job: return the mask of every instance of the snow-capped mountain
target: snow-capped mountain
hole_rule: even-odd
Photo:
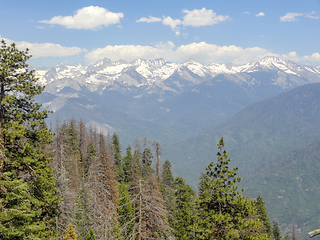
[[[80,63],[73,65],[66,65],[62,63],[52,68],[36,70],[36,74],[39,79],[39,83],[43,85],[47,85],[51,93],[53,91],[58,92],[68,85],[72,88],[79,89],[79,86],[84,86],[91,91],[102,91],[109,86],[115,86],[115,89],[132,87],[137,88],[150,86],[154,84],[175,91],[175,89],[170,89],[170,86],[164,86],[161,82],[166,83],[165,81],[170,78],[176,78],[175,85],[177,86],[184,85],[183,80],[195,85],[207,80],[211,79],[219,74],[230,74],[260,72],[273,72],[277,74],[279,79],[274,81],[274,84],[278,84],[285,88],[301,85],[309,82],[311,83],[320,81],[320,66],[314,67],[301,65],[274,57],[266,57],[256,62],[252,62],[242,65],[234,65],[230,63],[222,64],[213,63],[208,65],[204,65],[192,59],[180,64],[167,62],[163,59],[149,60],[138,59],[130,63],[121,60],[115,62],[105,59],[99,61],[92,65],[88,66]],[[283,80],[288,75],[292,75],[304,79],[294,83],[287,82]]]
[[[39,79],[39,83],[46,86],[44,93],[39,96],[38,101],[45,109],[50,110],[67,119],[72,116],[76,118],[82,117],[85,122],[94,121],[103,125],[107,124],[112,130],[123,131],[123,127],[136,130],[140,133],[126,133],[134,137],[140,134],[145,135],[144,130],[155,134],[174,133],[178,136],[187,136],[209,126],[223,121],[240,110],[255,102],[287,91],[293,88],[306,84],[320,82],[320,66],[316,67],[303,65],[273,57],[266,57],[256,62],[252,62],[242,65],[235,65],[231,63],[219,64],[215,63],[204,65],[192,59],[182,63],[172,63],[163,59],[149,60],[138,59],[132,62],[121,61],[112,61],[108,59],[103,59],[89,66],[82,64],[68,65],[61,63],[54,67],[46,69],[36,69],[36,75]],[[51,121],[54,121],[55,116],[51,115]],[[137,128],[141,121],[141,129]],[[147,131],[144,126],[150,126]],[[160,135],[155,138],[161,139]],[[168,137],[168,134],[162,138]]]

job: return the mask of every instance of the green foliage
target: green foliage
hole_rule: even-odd
[[[70,222],[66,230],[63,238],[65,239],[63,240],[76,240],[78,239],[78,235],[77,237],[75,230],[72,225]]]
[[[91,229],[90,228],[86,236],[85,240],[95,240],[95,235],[93,230]]]
[[[125,180],[124,169],[123,170],[122,153],[120,143],[118,135],[117,135],[115,131],[112,137],[112,141],[113,157],[115,166],[115,170],[118,178],[118,181],[121,182]]]
[[[87,152],[86,157],[84,161],[84,175],[87,176],[89,171],[89,169],[94,160],[94,158],[96,155],[96,149],[95,151],[94,147],[92,143],[89,143],[87,148]]]
[[[47,116],[47,112],[39,110],[41,106],[34,102],[34,97],[43,91],[43,87],[36,85],[37,79],[34,75],[34,71],[28,71],[26,62],[30,57],[27,51],[20,51],[16,49],[15,44],[7,46],[3,40],[0,52],[0,124],[2,129],[1,142],[4,154],[0,162],[0,239],[21,239],[25,238],[44,239],[51,237],[54,233],[55,218],[57,214],[57,207],[59,200],[56,194],[55,180],[52,173],[52,169],[48,167],[49,160],[43,151],[45,146],[51,142],[52,135],[45,126],[44,120]]]
[[[76,155],[79,159],[80,157],[80,147],[78,135],[76,127],[76,121],[73,119],[71,119],[66,129],[66,135],[68,136],[67,140],[67,144],[68,148],[67,149],[67,153],[70,155]]]
[[[257,199],[255,204],[257,209],[257,213],[260,219],[264,225],[265,227],[265,233],[269,235],[267,236],[271,236],[272,234],[272,226],[271,226],[269,218],[267,216],[268,214],[265,207],[265,203],[260,195],[258,195]]]
[[[80,239],[85,239],[86,235],[90,228],[92,224],[90,217],[91,211],[92,213],[92,208],[90,203],[90,199],[88,193],[88,192],[84,184],[84,180],[81,183],[81,189],[80,189],[77,197],[76,206],[74,212],[73,219],[75,223],[75,227],[76,227]]]
[[[163,165],[162,168],[161,179],[162,177],[162,183],[167,186],[172,187],[173,187],[174,180],[171,169],[171,164],[169,160],[166,160]]]
[[[194,192],[190,186],[186,184],[182,178],[178,177],[174,180],[175,198],[175,206],[172,214],[174,218],[172,222],[170,222],[175,231],[174,232],[175,238],[183,240],[189,239],[192,237],[189,229],[190,229],[193,224],[192,210],[194,197]]]
[[[145,147],[144,151],[143,151],[141,159],[142,171],[142,175],[145,180],[147,178],[154,173],[154,171],[151,167],[152,161],[153,156],[151,151],[150,148],[146,147]]]
[[[112,137],[113,153],[115,164],[116,166],[120,166],[121,164],[122,158],[122,154],[119,138],[115,131]]]
[[[271,222],[273,223],[272,226],[272,235],[273,239],[277,240],[281,240],[282,238],[280,229],[277,222],[275,221]]]
[[[134,221],[132,221],[134,214],[132,202],[129,195],[128,191],[124,182],[122,182],[119,187],[120,198],[119,201],[119,206],[117,211],[118,215],[118,218],[119,226],[122,230],[122,236],[129,238],[132,231],[133,231],[134,225]]]
[[[130,144],[127,148],[126,153],[126,155],[123,160],[123,165],[122,169],[123,167],[124,177],[124,181],[128,183],[130,180],[130,175],[132,164],[132,156]]]
[[[229,164],[231,160],[228,156],[226,150],[222,151],[224,145],[223,138],[222,138],[217,146],[219,151],[218,154],[218,161],[215,165],[212,161],[208,166],[206,174],[203,174],[200,186],[199,197],[196,202],[197,208],[197,215],[191,228],[195,233],[197,239],[268,239],[268,237],[260,232],[262,225],[259,219],[256,218],[256,209],[253,201],[247,199],[241,195],[241,191],[237,190],[238,186],[236,184],[240,182],[241,178],[236,176],[237,168],[229,169]]]
[[[139,181],[142,177],[142,173],[139,156],[138,155],[136,151],[135,150],[131,163],[130,172],[128,173],[129,177],[129,180],[130,186],[137,186]]]

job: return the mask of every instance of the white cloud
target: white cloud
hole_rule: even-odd
[[[174,31],[177,36],[180,35],[180,28],[177,26],[181,25],[181,20],[179,19],[172,19],[171,17],[167,17],[163,16],[163,18],[162,22],[165,26],[166,25],[170,26],[173,31]]]
[[[144,18],[146,17],[141,18],[135,22],[148,22],[146,23],[159,22],[163,20],[161,18],[153,17],[154,16],[149,16],[149,18]]]
[[[115,13],[111,12],[104,8],[96,6],[85,7],[77,10],[73,16],[56,16],[49,20],[43,20],[39,22],[41,23],[52,24],[56,24],[64,26],[70,29],[95,29],[102,26],[108,26],[114,24],[120,23],[120,19],[123,18],[124,14],[120,12],[121,13]]]
[[[244,11],[243,14],[247,14],[250,15],[251,13],[247,11]]]
[[[212,10],[204,8],[200,9],[202,10],[195,9],[191,11],[187,10],[182,10],[182,12],[186,14],[183,18],[183,20],[182,24],[185,26],[191,26],[195,27],[213,25],[213,24],[217,24],[224,21],[230,20],[232,19],[228,16],[218,15]]]
[[[169,25],[173,31],[174,30],[178,28],[176,27],[179,25],[181,25],[181,23],[182,23],[180,19],[172,19],[171,17],[167,17],[163,16],[162,24],[163,23],[165,25]]]
[[[174,19],[169,16],[163,16],[162,20],[162,24],[170,26],[172,30],[177,34],[175,35],[180,35],[180,29],[179,27],[180,25],[197,27],[217,24],[224,21],[231,20],[233,20],[228,16],[218,15],[212,10],[204,8],[200,9],[195,9],[190,11],[185,9],[181,11],[184,13],[183,19]],[[149,23],[154,22],[158,22],[162,19],[150,16],[148,17],[150,18],[142,18],[136,21],[137,22],[145,22]]]
[[[59,45],[61,44],[45,43],[31,43],[23,41],[17,41],[19,42],[15,42],[16,46],[19,50],[24,50],[28,48],[29,52],[32,56],[32,58],[45,57],[55,57],[72,56],[78,54],[82,52],[87,52],[87,50],[76,47],[66,47]],[[14,41],[9,39],[5,39],[6,43],[9,44],[13,43]]]
[[[283,22],[291,22],[298,21],[297,17],[303,16],[305,14],[301,13],[287,13],[285,16],[281,17],[280,16],[280,21]]]
[[[255,14],[256,18],[257,17],[265,16],[265,13],[261,12],[257,13],[259,14]]]
[[[172,42],[168,42],[167,44],[160,43],[155,46],[125,45],[107,46],[104,48],[98,48],[86,54],[87,61],[91,63],[103,58],[108,58],[114,61],[121,59],[128,61],[132,61],[138,58],[150,59],[163,58],[169,61],[176,62],[182,62],[188,59],[192,58],[204,63],[221,62],[219,63],[229,62],[233,62],[237,64],[241,64],[256,60],[268,55],[273,54],[265,49],[255,47],[246,49],[232,45],[230,46],[220,46],[213,44],[209,44],[204,42],[187,44],[188,45],[182,45],[176,48]]]
[[[319,19],[319,16],[314,16],[315,12],[313,11],[310,13],[305,14],[306,19],[307,18],[314,19]]]
[[[320,63],[320,54],[317,52],[314,53],[310,56],[304,55],[306,56],[298,56],[296,52],[290,52],[290,53],[282,55],[282,58],[296,62],[311,62]]]

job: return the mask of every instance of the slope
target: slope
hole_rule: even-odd
[[[239,166],[239,175],[243,178],[242,185],[251,196],[256,197],[259,193],[267,201],[271,219],[277,218],[283,227],[288,226],[294,218],[299,227],[305,229],[314,220],[315,214],[309,220],[308,215],[303,216],[302,212],[312,212],[320,206],[311,203],[315,196],[311,195],[305,196],[306,189],[316,189],[315,184],[319,184],[318,176],[305,174],[313,169],[317,169],[319,162],[315,152],[316,158],[304,158],[297,164],[292,164],[301,158],[298,149],[307,148],[299,151],[309,151],[308,145],[316,144],[320,139],[320,83],[301,86],[281,95],[255,103],[241,111],[229,120],[214,128],[187,140],[178,142],[169,146],[162,146],[174,167],[174,171],[179,175],[184,176],[195,188],[201,171],[203,172],[208,163],[216,160],[215,146],[221,136],[224,137],[229,156],[233,159],[232,166]],[[293,187],[297,179],[303,179],[309,186]],[[278,172],[273,169],[274,162],[282,162]],[[285,190],[287,195],[271,195],[271,193],[280,193]],[[264,177],[263,172],[270,173]],[[280,196],[281,202],[275,200]],[[275,174],[281,176],[276,179]],[[316,147],[310,146],[310,150]]]

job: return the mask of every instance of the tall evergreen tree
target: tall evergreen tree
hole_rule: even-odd
[[[112,137],[112,143],[113,157],[115,166],[115,170],[117,174],[119,182],[124,181],[124,173],[122,159],[122,153],[119,138],[115,131]]]
[[[129,145],[126,150],[126,155],[123,160],[123,165],[122,167],[124,175],[124,181],[128,183],[130,181],[130,177],[132,161],[132,156],[131,149],[130,145]]]
[[[87,133],[85,124],[81,118],[79,122],[78,121],[79,129],[78,137],[79,139],[79,145],[80,161],[83,165],[86,158],[87,149],[88,141],[88,133]]]
[[[268,214],[265,207],[265,203],[260,195],[258,195],[257,199],[255,204],[257,209],[257,213],[260,219],[264,225],[265,230],[264,230],[270,237],[272,234],[272,226],[271,226],[269,218],[268,219],[267,214]]]
[[[273,239],[277,240],[281,240],[282,238],[280,229],[278,224],[277,221],[273,220],[272,229],[272,235]]]
[[[139,181],[142,177],[142,171],[140,163],[140,160],[138,155],[136,151],[135,151],[131,162],[131,166],[129,174],[129,179],[130,187],[138,186],[139,185]]]
[[[215,165],[212,161],[206,169],[206,174],[203,174],[200,186],[199,198],[197,200],[197,216],[194,220],[194,224],[191,229],[194,231],[197,239],[268,239],[267,235],[260,232],[263,225],[257,217],[256,209],[253,201],[247,199],[241,195],[241,192],[237,191],[238,186],[236,184],[240,182],[241,178],[236,176],[236,172],[238,168],[229,169],[229,164],[231,160],[228,156],[226,150],[222,151],[224,144],[222,137],[220,141],[217,145],[219,151],[218,154],[218,161]]]
[[[162,182],[164,185],[172,188],[174,183],[174,180],[171,169],[171,164],[169,160],[166,160],[163,165],[162,168],[161,179],[162,177]]]
[[[192,238],[192,235],[190,229],[193,224],[192,209],[194,197],[194,192],[190,186],[186,184],[182,178],[178,177],[174,180],[175,192],[175,206],[173,212],[173,220],[171,223],[175,231],[174,232],[176,239],[186,240]]]
[[[89,196],[88,191],[85,186],[84,179],[83,179],[81,183],[81,187],[78,194],[76,204],[75,211],[74,209],[73,221],[77,231],[80,240],[84,240],[86,236],[87,232],[88,232],[92,225],[91,217],[90,216],[92,212],[92,207],[90,201],[91,200]]]
[[[160,177],[160,157],[162,154],[162,149],[160,145],[161,144],[156,141],[154,141],[153,145],[154,147],[156,159],[156,177]]]
[[[171,169],[171,164],[167,159],[163,164],[162,168],[160,185],[160,189],[163,195],[165,202],[166,207],[168,212],[168,216],[167,217],[170,224],[174,223],[174,214],[173,214],[175,207],[175,197],[174,180]]]
[[[122,236],[126,239],[130,239],[131,236],[132,238],[132,233],[134,225],[134,219],[133,221],[134,212],[132,202],[128,191],[124,182],[122,182],[119,187],[119,191],[120,197],[119,202],[119,206],[117,211],[118,215],[118,220],[122,234]]]
[[[84,171],[84,176],[88,177],[87,176],[91,165],[94,161],[94,159],[96,155],[96,151],[92,143],[89,143],[87,147],[86,153],[86,157],[85,157],[83,165]]]
[[[34,97],[43,91],[43,87],[36,84],[38,79],[34,76],[34,71],[29,71],[26,61],[32,56],[28,55],[28,50],[19,52],[14,43],[8,46],[3,39],[0,51],[0,124],[2,128],[1,142],[3,143],[3,151],[5,157],[1,159],[0,189],[0,239],[22,239],[26,238],[41,239],[46,239],[53,235],[58,203],[59,199],[56,195],[55,179],[52,172],[52,169],[48,167],[49,160],[42,151],[42,145],[51,143],[52,135],[45,126],[44,120],[47,116],[47,111],[40,111],[41,105],[34,102]]]
[[[149,178],[154,172],[154,171],[151,166],[152,164],[152,160],[153,156],[151,151],[148,145],[148,141],[146,137],[144,139],[144,148],[142,154],[141,161],[142,173],[142,177],[145,179]]]

